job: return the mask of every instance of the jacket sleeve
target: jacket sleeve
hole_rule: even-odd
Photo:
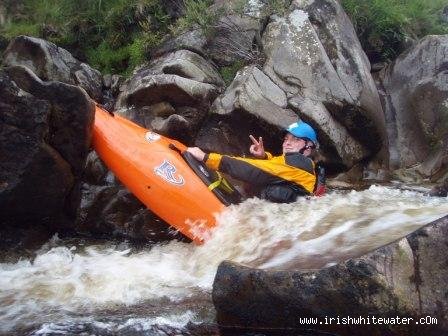
[[[210,153],[206,158],[205,164],[210,168],[228,174],[233,177],[242,181],[250,183],[254,185],[263,185],[274,182],[278,178],[266,172],[247,161],[258,161],[256,160],[247,160],[243,158],[233,157],[214,153]],[[261,159],[259,160],[263,161],[266,159]]]

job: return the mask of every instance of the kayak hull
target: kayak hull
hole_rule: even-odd
[[[186,150],[186,146],[179,142],[150,131],[116,114],[111,114],[97,105],[93,133],[93,147],[106,165],[125,186],[144,204],[153,212],[170,225],[197,243],[201,243],[209,237],[212,229],[216,224],[215,215],[223,210],[225,206],[207,187],[185,162],[180,154]]]

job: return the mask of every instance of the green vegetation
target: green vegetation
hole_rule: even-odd
[[[166,0],[3,0],[0,6],[6,11],[6,21],[0,28],[0,45],[18,35],[25,35],[41,37],[69,50],[75,57],[90,64],[104,73],[112,73],[129,74],[135,66],[148,59],[151,50],[162,43],[170,34],[176,34],[193,27],[198,27],[209,37],[213,35],[214,27],[219,17],[223,12],[217,9],[211,11],[210,6],[214,0],[183,0],[183,16],[178,19],[168,16]],[[408,39],[420,38],[428,34],[441,34],[448,33],[448,25],[441,22],[441,11],[447,0],[340,0],[351,19],[363,46],[372,61],[394,59],[404,48]],[[275,14],[284,15],[289,7],[292,0],[259,0],[264,5],[263,14],[268,15]],[[221,72],[225,78],[233,77],[240,64],[234,64],[223,68]],[[246,5],[248,0],[241,0],[237,5],[242,8]]]
[[[213,26],[217,20],[220,14],[219,12],[214,12],[210,11],[209,7],[213,4],[213,0],[183,0],[185,11],[185,15],[177,21],[176,25],[172,26],[172,31],[176,33],[187,30],[192,27],[196,26],[201,29],[207,35],[211,35],[213,32]]]
[[[232,64],[228,66],[224,66],[219,69],[219,71],[224,81],[227,86],[233,81],[237,72],[244,67],[245,63],[242,61],[237,61]]]
[[[441,16],[443,8],[447,5],[446,0],[342,0],[341,2],[345,10],[352,20],[358,36],[364,49],[372,61],[384,61],[394,59],[405,48],[407,40],[420,38],[429,34],[448,34],[448,24],[442,22]]]
[[[145,60],[151,48],[159,44],[169,32],[169,27],[173,22],[164,9],[162,0],[10,0],[6,0],[4,5],[9,19],[0,30],[0,34],[7,39],[20,35],[26,35],[44,38],[71,51],[77,58],[90,64],[105,73],[114,73],[129,74],[135,66]]]
[[[133,68],[148,58],[151,49],[161,44],[166,37],[173,33],[176,34],[195,26],[203,30],[206,35],[210,35],[220,12],[212,12],[208,9],[214,0],[183,0],[184,16],[176,20],[168,16],[165,0],[4,0],[4,6],[9,20],[0,29],[0,36],[8,40],[19,35],[41,37],[69,50],[79,59],[86,62],[105,73],[117,73],[129,75]]]

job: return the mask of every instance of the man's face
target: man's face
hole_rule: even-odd
[[[295,136],[290,133],[286,133],[282,144],[283,154],[293,152],[298,152],[306,145],[306,141],[300,138],[295,137]]]

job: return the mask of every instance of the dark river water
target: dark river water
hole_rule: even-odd
[[[223,333],[216,325],[211,293],[214,276],[219,263],[224,260],[231,260],[255,267],[267,269],[305,269],[327,267],[347,258],[358,256],[397,239],[448,213],[447,198],[431,198],[415,191],[406,191],[385,187],[374,186],[367,190],[346,193],[334,192],[322,198],[303,199],[291,204],[274,204],[252,198],[239,205],[230,207],[218,217],[218,226],[211,239],[201,246],[178,241],[137,247],[125,242],[93,241],[77,238],[60,238],[56,235],[44,244],[18,257],[4,256],[0,266],[0,335],[219,335]],[[243,335],[263,335],[257,333]]]

